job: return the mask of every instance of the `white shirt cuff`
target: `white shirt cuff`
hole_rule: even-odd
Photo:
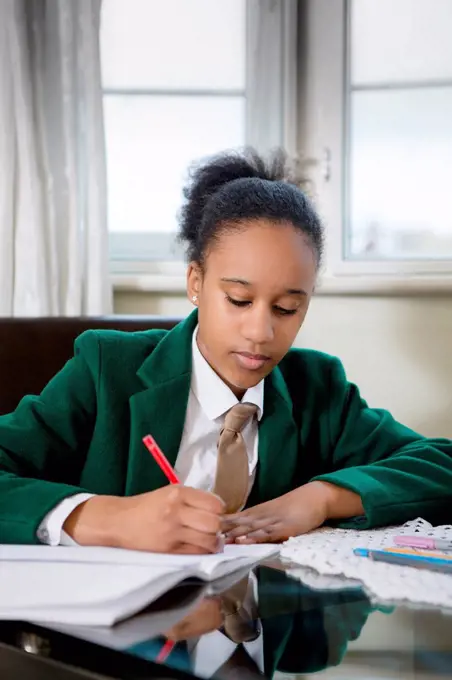
[[[55,506],[43,519],[37,531],[37,538],[43,543],[52,546],[62,545],[67,546],[79,545],[63,530],[63,526],[66,520],[76,507],[90,498],[95,494],[81,493],[68,497]]]

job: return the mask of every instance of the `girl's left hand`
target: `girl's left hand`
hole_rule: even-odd
[[[277,542],[286,540],[290,537],[306,533],[319,527],[328,519],[329,484],[321,482],[311,482],[276,499],[256,506],[235,514],[226,516],[223,521],[222,530],[226,538],[226,543],[238,543],[243,544]]]

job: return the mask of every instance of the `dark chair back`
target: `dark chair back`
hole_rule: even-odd
[[[27,394],[39,394],[47,383],[73,355],[73,346],[75,338],[87,329],[113,329],[127,331],[136,331],[154,329],[172,329],[181,319],[156,316],[110,316],[108,317],[79,317],[21,318],[0,318],[0,415],[14,410],[21,398]]]

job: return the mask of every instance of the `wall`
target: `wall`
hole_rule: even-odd
[[[315,348],[338,356],[342,359],[350,379],[360,386],[362,394],[372,406],[388,408],[396,418],[426,435],[452,437],[452,295],[388,297],[319,295],[313,301],[306,321],[295,345]],[[186,315],[192,307],[184,296],[118,291],[114,296],[115,313],[145,314]]]

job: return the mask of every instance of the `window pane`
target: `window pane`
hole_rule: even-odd
[[[393,82],[452,78],[452,0],[351,0],[351,76],[353,85]]]
[[[104,0],[102,14],[101,43],[104,88],[185,89],[245,89],[245,0]]]
[[[176,215],[181,205],[182,195],[181,191],[188,165],[194,160],[228,148],[243,146],[244,142],[245,114],[244,97],[136,96],[108,95],[104,99],[109,197],[109,226],[112,231],[143,232],[147,231],[170,232],[176,228]]]
[[[392,258],[446,258],[452,256],[452,194],[450,187],[452,172],[452,87],[392,91],[360,91],[352,93],[351,110],[349,195],[350,199],[348,255]]]

